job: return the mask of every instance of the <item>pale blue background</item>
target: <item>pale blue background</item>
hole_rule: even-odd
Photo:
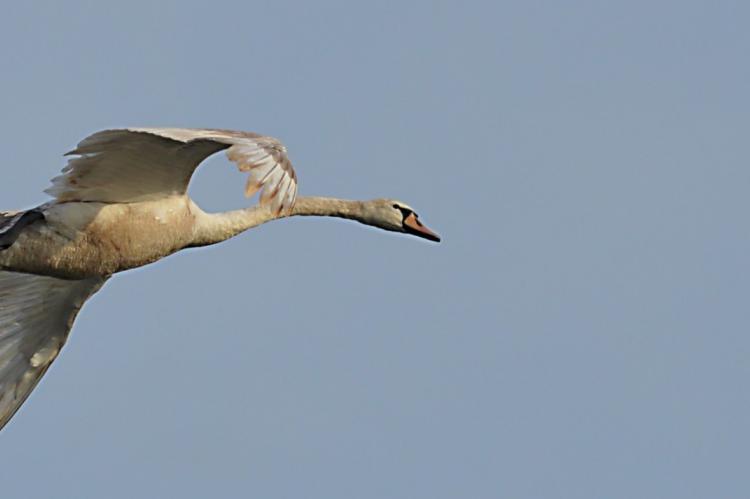
[[[297,219],[270,224],[214,248],[194,250],[113,279],[85,308],[66,348],[30,400],[0,435],[0,495],[4,498],[256,497],[261,498],[741,498],[750,495],[748,465],[750,440],[749,165],[750,9],[747,2],[533,2],[78,2],[7,2],[0,17],[2,208],[25,208],[46,200],[41,191],[64,164],[61,154],[100,128],[139,125],[226,127],[271,134],[285,140],[300,177],[300,193],[359,198],[393,196],[413,205],[426,223],[445,236],[441,245],[372,230],[344,221]],[[191,192],[208,210],[243,206],[243,178],[219,155],[199,171]]]

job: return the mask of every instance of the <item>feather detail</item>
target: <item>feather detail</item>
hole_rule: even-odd
[[[107,278],[95,278],[76,281],[37,275],[0,271],[0,429],[4,426],[26,399],[59,353],[65,342],[76,315],[85,301],[101,287]]]
[[[75,149],[67,154],[73,156],[62,170],[62,175],[55,177],[46,192],[61,201],[132,202],[144,201],[185,194],[191,177],[198,165],[207,157],[223,149],[227,150],[227,157],[236,164],[240,171],[249,173],[250,177],[245,185],[245,195],[250,197],[261,190],[261,204],[290,210],[296,198],[296,175],[282,143],[274,138],[247,132],[211,129],[155,128],[133,128],[101,131],[82,140]],[[286,195],[288,181],[294,185],[292,197]]]

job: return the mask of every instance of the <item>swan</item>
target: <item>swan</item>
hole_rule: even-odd
[[[246,132],[212,129],[156,128],[131,128],[99,131],[81,141],[68,155],[72,158],[46,191],[54,199],[35,208],[16,212],[0,212],[0,430],[12,418],[58,355],[82,306],[113,274],[152,263],[184,248],[213,245],[269,221],[290,216],[326,216],[350,219],[389,231],[404,233],[439,242],[441,238],[421,223],[415,211],[403,202],[387,199],[361,201],[319,197],[297,197],[297,178],[284,145],[272,137]],[[198,165],[209,156],[223,150],[240,171],[250,174],[244,189],[248,198],[259,191],[259,202],[253,207],[220,213],[205,213],[187,195],[188,182]]]

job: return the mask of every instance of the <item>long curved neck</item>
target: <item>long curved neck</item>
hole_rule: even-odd
[[[270,209],[266,207],[256,206],[244,209],[212,214],[206,213],[194,206],[196,218],[193,246],[203,246],[217,243],[226,240],[247,230],[273,220],[293,216],[326,216],[351,219],[367,223],[364,203],[360,201],[321,197],[298,197],[290,213],[276,214]]]
[[[363,222],[365,221],[365,204],[361,201],[322,197],[299,197],[296,202],[291,212],[288,216],[325,216],[357,220]]]

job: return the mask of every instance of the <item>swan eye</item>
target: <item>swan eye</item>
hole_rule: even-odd
[[[413,213],[411,209],[402,206],[394,203],[392,206],[401,213],[401,214],[404,219],[408,216]]]

